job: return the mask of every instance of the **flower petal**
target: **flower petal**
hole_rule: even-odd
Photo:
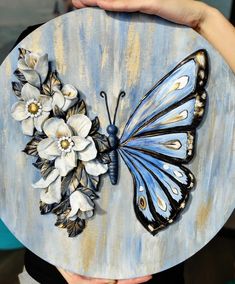
[[[75,87],[69,84],[68,84],[64,85],[64,86],[61,91],[62,91],[63,94],[66,99],[72,100],[76,98],[78,94],[78,92]]]
[[[54,110],[55,106],[57,106],[61,109],[63,108],[65,101],[65,99],[62,93],[59,90],[55,91],[55,92],[53,96],[53,99],[52,104]]]
[[[25,70],[30,70],[30,67],[26,64],[25,60],[21,58],[21,59],[18,60],[17,66],[20,71]]]
[[[74,129],[76,135],[81,136],[81,137],[86,138],[89,133],[92,126],[92,123],[90,119],[86,116],[82,114],[75,114],[77,115],[73,115],[68,119],[67,123]]]
[[[72,217],[78,213],[78,210],[84,211],[89,211],[94,209],[94,204],[90,198],[86,195],[79,191],[74,191],[70,196],[70,200],[71,210],[67,217],[67,218],[71,218]]]
[[[91,145],[91,141],[90,141],[87,139],[77,136],[73,136],[72,138],[72,142],[73,141],[75,145],[74,146],[74,150],[77,151],[81,151],[85,149],[90,143]]]
[[[33,188],[43,189],[46,188],[54,182],[59,176],[59,171],[57,169],[53,169],[55,170],[52,170],[50,174],[48,175],[46,179],[41,178],[40,180],[33,184],[32,185]]]
[[[52,109],[52,98],[48,96],[42,95],[40,95],[39,100],[39,101],[42,105],[42,109],[45,111],[51,111]]]
[[[79,98],[76,98],[72,100],[68,99],[65,99],[65,102],[63,107],[62,108],[63,111],[66,111],[70,108],[77,103],[78,99]]]
[[[40,95],[40,91],[35,87],[28,83],[26,83],[23,87],[21,93],[23,100],[27,101],[32,99],[39,100]]]
[[[40,88],[41,84],[41,82],[39,74],[34,70],[20,70],[21,72],[24,76],[27,82],[34,86],[38,88]]]
[[[51,137],[56,138],[56,133],[59,126],[64,123],[64,120],[62,119],[56,118],[54,117],[49,119],[44,123],[43,128],[43,130],[48,137]]]
[[[41,83],[45,83],[44,82],[47,76],[49,67],[48,58],[48,54],[43,54],[45,55],[39,56],[38,61],[37,60],[35,67],[33,68],[37,71],[41,78]]]
[[[77,166],[77,162],[76,155],[74,151],[72,151],[69,153],[63,154],[55,160],[55,167],[59,170],[60,174],[62,177],[67,175],[69,171],[70,171]]]
[[[78,153],[78,159],[87,162],[85,161],[90,161],[95,159],[97,155],[97,150],[95,146],[95,144],[92,138],[88,136],[87,139],[88,140],[91,142],[85,149],[79,152]]]
[[[28,118],[27,119],[22,121],[22,128],[23,134],[30,136],[33,136],[34,130],[34,122],[33,118],[30,117]]]
[[[36,129],[40,132],[42,132],[42,127],[45,121],[46,121],[50,114],[50,112],[47,112],[43,111],[41,115],[35,118],[34,119],[34,124]]]
[[[64,122],[60,124],[57,129],[56,133],[56,137],[59,138],[64,136],[69,137],[73,136],[72,135],[72,133],[68,125]]]
[[[58,177],[48,188],[47,190],[43,190],[40,195],[40,197],[41,201],[47,204],[60,203],[61,199],[61,177]]]
[[[41,140],[38,145],[37,148],[38,153],[41,158],[44,159],[50,160],[54,160],[56,157],[61,155],[61,151],[59,149],[57,145],[57,142],[52,138],[48,138]]]
[[[26,52],[25,57],[25,62],[30,69],[35,69],[35,66],[39,59],[39,55],[38,53],[30,52]]]
[[[107,172],[108,170],[108,165],[100,163],[97,159],[94,160],[86,162],[83,162],[83,163],[85,167],[86,172],[91,175],[94,176],[98,176]]]
[[[17,102],[12,106],[11,110],[11,114],[14,119],[18,121],[21,121],[27,119],[29,116],[29,114],[27,113],[25,108],[26,106],[25,102],[19,101],[21,102]]]
[[[84,220],[91,218],[94,214],[94,210],[84,211],[86,212],[79,210],[77,216],[78,217],[81,219],[85,219]]]

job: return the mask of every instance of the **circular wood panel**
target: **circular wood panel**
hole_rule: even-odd
[[[133,182],[132,177],[125,163],[120,159],[120,179],[116,186],[111,185],[108,176],[103,177],[100,188],[99,198],[96,202],[98,208],[96,216],[88,222],[85,231],[75,238],[68,238],[67,232],[54,226],[56,220],[54,215],[41,216],[39,209],[39,190],[33,189],[31,184],[40,178],[39,173],[32,165],[33,159],[21,152],[28,140],[22,133],[19,123],[11,117],[10,108],[16,100],[11,89],[11,82],[15,79],[13,73],[17,66],[18,54],[17,47],[12,51],[0,68],[0,129],[1,137],[0,142],[1,180],[0,216],[10,229],[21,242],[40,257],[53,264],[83,275],[107,278],[130,278],[159,272],[187,259],[209,242],[222,227],[232,212],[235,204],[235,169],[234,150],[235,84],[234,75],[219,54],[201,37],[191,29],[173,24],[155,17],[138,14],[125,14],[107,13],[98,9],[82,9],[65,15],[47,23],[25,38],[18,46],[34,52],[48,53],[50,60],[63,82],[76,86],[89,108],[89,117],[99,116],[103,133],[106,133],[108,121],[103,101],[99,97],[100,90],[107,92],[109,98],[111,113],[114,112],[117,94],[124,89],[127,95],[119,110],[117,124],[121,133],[129,117],[147,91],[186,57],[197,50],[202,48],[207,50],[210,60],[210,74],[206,89],[208,93],[208,105],[205,117],[197,132],[196,156],[187,166],[196,177],[197,184],[190,196],[189,203],[178,221],[154,236],[147,232],[136,218],[133,207]]]

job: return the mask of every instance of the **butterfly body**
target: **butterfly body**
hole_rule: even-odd
[[[116,185],[117,184],[118,176],[119,161],[118,160],[118,154],[117,150],[119,145],[119,139],[117,135],[118,131],[118,129],[114,124],[110,124],[107,128],[107,133],[109,134],[108,138],[110,146],[110,150],[109,155],[110,159],[110,163],[108,164],[110,181],[111,181],[112,185]]]
[[[133,178],[134,188],[134,194],[133,203],[135,212],[138,219],[141,223],[152,235],[156,235],[158,231],[168,226],[176,220],[177,220],[188,201],[190,190],[195,186],[195,179],[190,170],[183,166],[191,161],[195,152],[195,143],[196,129],[204,116],[207,94],[204,88],[207,82],[208,74],[208,58],[206,50],[198,50],[183,60],[170,72],[153,87],[143,98],[130,117],[119,140],[117,136],[118,129],[115,124],[116,116],[120,98],[125,96],[124,92],[120,93],[118,98],[113,122],[111,122],[106,93],[101,92],[101,96],[106,99],[106,105],[110,123],[107,129],[111,150],[109,154],[111,162],[109,166],[109,173],[112,184],[116,184],[118,177],[118,155],[120,155],[128,168]]]

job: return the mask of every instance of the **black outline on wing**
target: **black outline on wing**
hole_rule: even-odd
[[[132,120],[135,115],[136,110],[140,107],[142,102],[149,95],[162,83],[168,78],[179,68],[186,63],[193,59],[196,64],[195,67],[197,69],[195,89],[180,101],[171,105],[155,115],[155,116],[148,120],[138,127],[132,135],[125,141],[120,140],[119,150],[120,154],[125,161],[130,156],[134,159],[136,158],[128,152],[128,148],[139,151],[157,159],[165,162],[171,165],[175,165],[179,167],[191,177],[190,187],[185,191],[184,202],[187,202],[190,190],[195,184],[195,179],[192,173],[182,165],[188,163],[193,158],[195,150],[195,143],[196,129],[202,120],[205,111],[207,94],[204,88],[207,82],[209,69],[208,64],[208,56],[206,50],[198,50],[183,60],[170,72],[163,78],[146,94],[130,117],[127,123]],[[135,140],[138,141],[138,138],[151,137],[166,134],[171,134],[174,133],[187,133],[188,137],[187,148],[187,154],[185,159],[175,158],[177,157],[171,157],[146,149],[138,149],[138,147],[129,147],[127,143],[131,140]],[[195,99],[193,122],[189,125],[175,127],[171,127],[163,129],[156,129],[142,133],[138,133],[159,118],[192,99]],[[135,174],[131,172],[131,170],[128,166],[133,178],[134,186],[134,209],[137,217],[142,224],[152,235],[156,235],[159,230],[166,227],[170,224],[169,220],[161,220],[151,204],[152,200],[148,194],[148,199],[150,210],[155,219],[156,223],[152,231],[149,228],[150,223],[146,223],[146,218],[142,216],[139,208],[135,205],[136,191],[137,191],[136,187]],[[176,220],[180,215],[183,208],[177,206],[167,192],[168,191],[158,177],[148,169],[144,163],[144,158],[141,163],[138,159],[138,162],[155,177],[154,179],[161,185],[161,189],[165,192],[171,205],[174,206],[174,213],[170,221]],[[142,178],[146,185],[146,189],[148,189],[145,179],[133,163],[132,164],[138,173]],[[179,181],[178,185],[182,189],[184,186]],[[173,178],[170,174],[169,178]],[[125,132],[125,127],[122,138]]]

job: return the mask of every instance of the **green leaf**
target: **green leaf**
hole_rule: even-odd
[[[66,118],[67,121],[72,115],[78,114],[82,114],[86,115],[86,105],[84,101],[82,101],[84,100],[80,101],[68,110]]]
[[[92,121],[92,125],[89,135],[90,136],[94,135],[99,129],[100,127],[100,123],[98,117],[97,117],[93,120]]]
[[[106,136],[99,133],[97,133],[92,136],[92,138],[93,138],[96,145],[97,151],[103,153],[101,152],[106,152],[110,151],[110,146],[109,141],[107,136],[106,138]]]
[[[59,78],[58,79],[57,71],[54,71],[49,73],[47,81],[42,85],[43,93],[46,95],[52,96],[54,92],[54,89],[58,89],[60,90],[62,86],[62,84]]]
[[[68,236],[72,238],[72,237],[76,237],[78,235],[84,230],[85,226],[85,221],[80,219],[81,218],[78,218],[74,221],[69,220],[67,224],[67,228]]]
[[[12,88],[15,94],[18,98],[21,98],[21,92],[23,85],[20,83],[16,82],[12,82]]]

